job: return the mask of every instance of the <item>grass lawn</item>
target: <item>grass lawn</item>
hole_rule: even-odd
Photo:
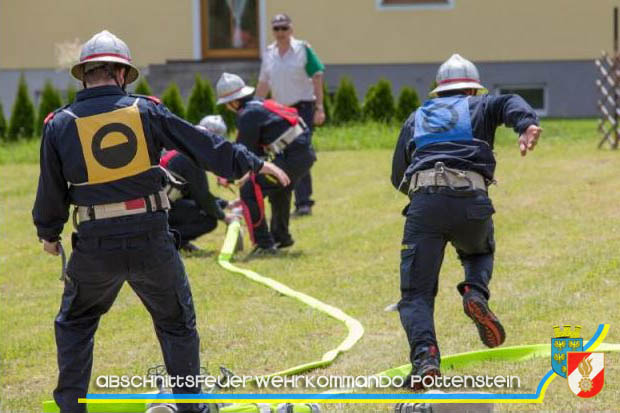
[[[606,343],[620,342],[618,313],[620,277],[620,152],[596,149],[598,138],[595,121],[547,121],[542,123],[545,130],[538,149],[522,160],[511,131],[502,129],[497,138],[498,184],[490,190],[497,212],[495,216],[497,249],[491,304],[507,329],[507,345],[548,343],[553,334],[554,324],[580,324],[586,341],[601,322],[612,324]],[[340,356],[332,366],[309,374],[324,375],[368,375],[408,362],[408,345],[397,314],[383,312],[385,306],[399,299],[399,251],[404,219],[399,213],[408,200],[389,185],[391,153],[399,128],[374,125],[320,129],[316,137],[320,158],[313,171],[317,204],[311,217],[291,221],[296,244],[286,256],[238,263],[342,309],[362,322],[367,333],[350,352]],[[37,412],[43,399],[49,399],[57,378],[53,323],[61,297],[60,260],[43,253],[30,218],[38,174],[36,144],[0,146],[1,205],[0,286],[0,412]],[[185,259],[195,302],[203,363],[212,374],[222,364],[241,376],[267,373],[314,360],[340,343],[347,331],[340,323],[218,267],[215,260],[225,231],[222,225],[197,243],[215,254]],[[99,375],[141,375],[162,359],[148,314],[130,288],[125,285],[111,311],[102,319],[96,338],[93,379]],[[464,314],[455,286],[462,278],[462,270],[453,249],[449,246],[442,270],[435,312],[438,340],[444,355],[484,348],[473,325]],[[496,410],[594,411],[620,408],[620,355],[606,354],[605,389],[591,401],[575,397],[561,377],[551,383],[543,405],[496,405]],[[487,363],[447,374],[518,375],[521,379],[521,393],[532,393],[550,366],[549,358],[519,363]],[[324,411],[390,411],[391,405],[326,405]],[[63,239],[68,240],[72,226],[67,225]]]

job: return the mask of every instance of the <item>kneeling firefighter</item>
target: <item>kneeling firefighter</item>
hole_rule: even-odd
[[[401,321],[408,337],[413,376],[431,376],[440,374],[440,357],[434,326],[434,302],[438,286],[438,278],[447,241],[455,247],[465,272],[465,279],[456,287],[461,295],[465,313],[475,323],[482,341],[487,347],[497,347],[505,341],[505,330],[488,305],[495,247],[492,215],[495,211],[487,192],[488,185],[494,181],[495,160],[493,150],[495,131],[502,124],[513,128],[518,135],[521,153],[524,157],[528,150],[533,150],[541,132],[535,111],[518,95],[478,95],[483,90],[476,67],[469,61],[455,54],[440,66],[436,78],[438,87],[431,92],[431,97],[403,125],[393,157],[391,181],[394,187],[411,197],[407,210],[401,253],[400,278],[401,299],[398,304]]]
[[[228,205],[227,201],[216,197],[210,192],[207,178],[204,169],[200,168],[187,156],[177,150],[171,150],[164,153],[160,159],[160,164],[169,174],[169,182],[167,188],[168,197],[171,203],[168,219],[171,229],[177,231],[180,235],[180,248],[188,252],[192,252],[200,250],[191,241],[214,230],[217,226],[218,220],[226,222],[228,218],[223,209]],[[220,115],[211,115],[203,118],[198,126],[218,136],[226,136],[227,128]]]
[[[270,178],[250,173],[248,178],[241,186],[240,195],[244,208],[244,212],[250,235],[255,247],[250,256],[257,255],[275,254],[277,249],[293,245],[294,241],[289,232],[290,207],[292,191],[297,180],[305,176],[316,159],[315,153],[310,144],[309,131],[296,109],[282,105],[272,100],[259,100],[254,98],[254,88],[246,86],[243,80],[237,75],[224,73],[218,81],[216,87],[218,98],[217,104],[226,104],[229,109],[237,113],[238,143],[244,144],[248,149],[258,156],[272,158],[274,163],[284,170],[291,179],[292,185],[283,185]],[[269,197],[272,213],[270,232],[266,222],[263,197]]]
[[[203,168],[228,178],[239,178],[250,171],[274,174],[285,186],[290,182],[284,172],[274,165],[261,160],[241,145],[236,145],[191,124],[174,115],[156,98],[127,94],[124,87],[139,78],[138,70],[132,65],[128,46],[107,30],[93,36],[82,48],[79,62],[71,70],[72,75],[83,83],[84,89],[78,92],[75,102],[47,115],[41,141],[40,174],[36,198],[32,212],[35,226],[45,252],[55,255],[63,254],[60,238],[71,204],[75,205],[74,222],[77,231],[72,238],[73,249],[64,278],[64,291],[55,324],[58,368],[58,383],[53,396],[62,413],[86,413],[86,405],[77,400],[86,397],[93,363],[94,338],[101,316],[110,309],[126,280],[151,314],[168,374],[184,378],[200,375],[199,338],[189,280],[169,229],[167,217],[168,200],[163,190],[166,178],[158,163],[162,148],[180,150]],[[181,379],[173,393],[201,393],[195,382]],[[209,408],[201,403],[179,403],[178,412],[206,413]]]

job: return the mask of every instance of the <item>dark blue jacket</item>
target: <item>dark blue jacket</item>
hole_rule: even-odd
[[[265,108],[262,100],[252,99],[247,101],[243,102],[238,114],[237,123],[238,135],[237,142],[243,144],[248,147],[251,151],[259,156],[265,156],[264,146],[268,145],[274,141],[292,125],[287,120],[275,113]],[[310,148],[310,142],[307,131],[303,135],[296,138],[290,145],[286,147],[283,153],[300,152],[306,151],[314,156]]]
[[[233,144],[222,138],[198,128],[174,115],[154,98],[128,95],[117,86],[102,86],[79,91],[74,103],[55,112],[45,124],[41,145],[40,160],[41,171],[36,199],[32,213],[39,237],[51,241],[59,236],[68,218],[70,204],[85,206],[118,202],[148,196],[161,190],[165,183],[165,174],[159,167],[159,159],[162,148],[179,150],[187,155],[200,167],[227,178],[238,179],[250,170],[257,172],[262,168],[263,162],[241,145]]]
[[[225,219],[225,214],[219,206],[217,202],[217,198],[210,193],[208,182],[205,171],[200,168],[185,155],[177,151],[170,159],[167,164],[167,169],[179,176],[183,178],[186,184],[187,195],[183,198],[189,198],[195,201],[202,211],[208,215],[216,219]],[[175,207],[173,202],[172,208]]]
[[[517,134],[521,134],[531,125],[538,125],[538,119],[533,109],[519,95],[490,95],[472,96],[458,95],[427,100],[423,105],[409,117],[402,127],[393,157],[391,181],[395,188],[407,193],[411,176],[418,171],[433,168],[436,162],[441,161],[448,167],[478,172],[490,181],[493,180],[496,163],[493,150],[496,129],[503,124],[514,129]]]

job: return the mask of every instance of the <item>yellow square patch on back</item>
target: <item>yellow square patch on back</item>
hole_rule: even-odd
[[[76,119],[76,124],[86,165],[88,184],[96,184],[109,182],[132,176],[148,170],[151,166],[142,122],[138,108],[135,105],[101,114]]]

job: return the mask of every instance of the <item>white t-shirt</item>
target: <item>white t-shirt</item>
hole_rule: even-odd
[[[277,45],[275,42],[268,46],[264,54],[259,77],[259,81],[266,82],[270,87],[273,99],[285,105],[292,105],[300,101],[315,101],[314,88],[312,80],[308,75],[306,71],[307,57],[306,42],[291,37],[291,46],[283,56],[280,56]]]

